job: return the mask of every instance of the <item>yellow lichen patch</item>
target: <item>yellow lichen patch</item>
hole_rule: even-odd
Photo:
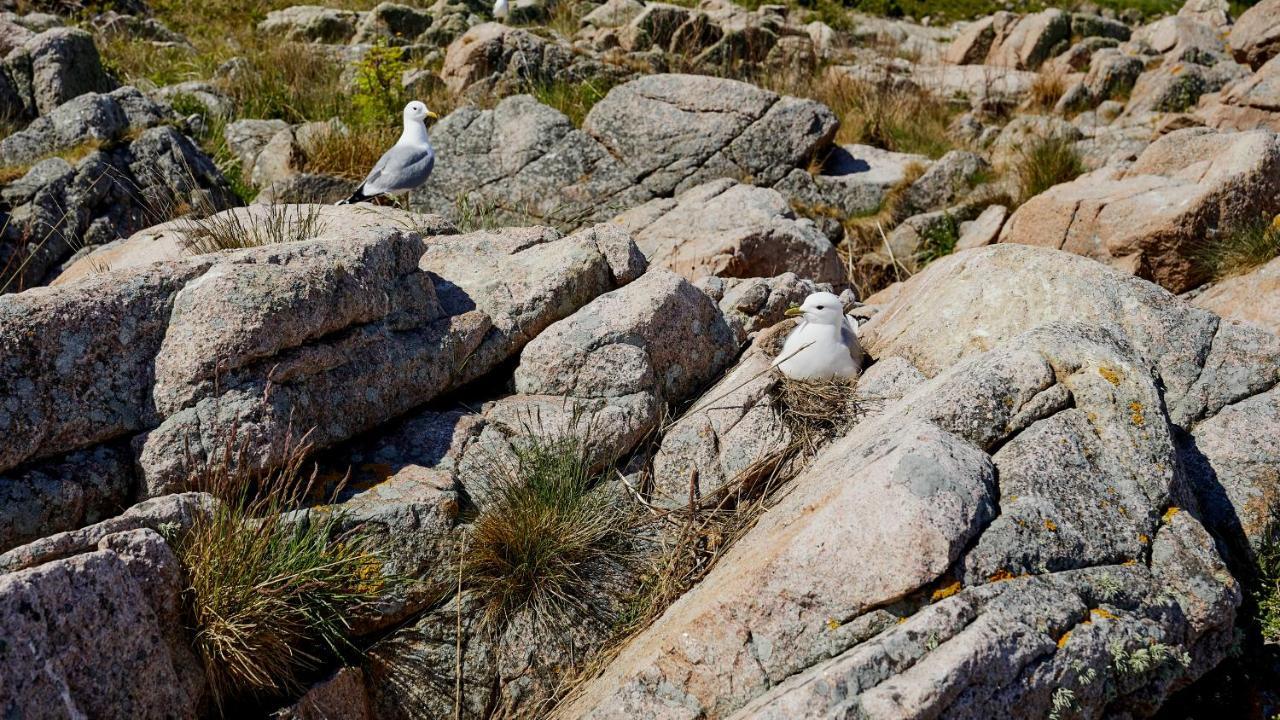
[[[385,585],[385,579],[383,575],[381,562],[373,555],[363,555],[360,563],[356,571],[357,582],[355,586],[355,591],[360,594],[367,595],[375,595],[380,593]]]
[[[931,596],[931,601],[936,602],[952,596],[959,592],[963,587],[960,581],[956,580],[952,581],[937,588],[933,592]]]
[[[1137,560],[1132,558],[1123,562],[1122,565],[1127,566],[1133,566],[1137,564]]]
[[[1177,515],[1181,510],[1178,506],[1170,506],[1165,512],[1162,517],[1162,521],[1165,523],[1169,523],[1173,517]]]
[[[1122,376],[1118,370],[1106,365],[1103,365],[1098,367],[1098,373],[1106,380],[1114,386],[1118,386],[1122,380]]]
[[[1145,422],[1145,417],[1143,413],[1143,407],[1141,403],[1137,401],[1131,401],[1129,404],[1129,409],[1131,413],[1131,420],[1135,426],[1142,426]]]
[[[1092,608],[1090,611],[1091,618],[1096,619],[1104,619],[1111,620],[1116,618],[1116,615],[1102,608]]]
[[[1007,497],[1006,501],[1012,503],[1010,502],[1015,502],[1017,501],[1019,496],[1015,495],[1011,495]]]
[[[989,582],[999,582],[1009,580],[1016,577],[1014,574],[1004,569],[1000,569],[988,577]]]
[[[1059,649],[1063,648],[1067,643],[1071,635],[1071,631],[1066,631],[1060,636],[1056,642]]]
[[[838,620],[834,618],[828,618],[826,621],[826,625],[828,629],[833,631],[841,627],[842,623]]]
[[[1043,524],[1046,530],[1053,532],[1057,532],[1057,524],[1052,520],[1047,518],[1043,520]]]
[[[1150,542],[1150,538],[1145,534],[1139,534],[1138,539],[1141,544],[1145,545]]]

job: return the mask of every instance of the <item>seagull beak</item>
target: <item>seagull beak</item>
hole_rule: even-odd
[[[434,112],[428,110],[425,117],[433,120],[437,120],[439,119],[438,115]]]
[[[787,309],[783,314],[787,317],[794,317],[803,315],[803,310],[798,306],[794,306]]]

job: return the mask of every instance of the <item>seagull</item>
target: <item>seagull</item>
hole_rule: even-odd
[[[797,380],[827,380],[835,378],[855,378],[860,373],[862,352],[858,339],[856,322],[845,315],[839,298],[830,292],[817,292],[809,295],[801,306],[788,309],[785,314],[790,317],[800,316],[801,320],[786,339],[781,353],[772,365],[779,368],[786,377]]]
[[[505,22],[509,15],[509,4],[508,0],[496,0],[493,9],[493,16],[499,20]]]
[[[370,173],[350,197],[337,203],[343,205],[365,201],[387,193],[409,191],[423,184],[431,174],[435,159],[435,154],[429,139],[425,122],[427,118],[438,119],[437,115],[430,111],[421,101],[410,101],[403,110],[403,132],[398,140],[377,162]]]

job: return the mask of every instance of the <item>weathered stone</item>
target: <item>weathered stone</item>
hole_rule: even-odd
[[[8,715],[37,717],[61,708],[68,716],[157,718],[194,717],[203,691],[203,675],[182,634],[178,600],[181,584],[178,562],[161,538],[147,529],[107,536],[97,550],[0,577],[0,620],[6,640],[0,648],[0,673],[3,677],[0,705]]]
[[[770,277],[788,269],[817,282],[845,285],[845,273],[833,246],[809,221],[797,219],[784,197],[775,190],[739,184],[724,178],[687,190],[672,199],[657,199],[624,213],[613,220],[633,236],[651,264],[667,268],[692,280],[707,275],[734,277]]]
[[[1216,282],[1194,297],[1191,304],[1213,312],[1223,317],[1239,320],[1253,324],[1276,334],[1280,334],[1280,259],[1276,259],[1247,273]]]
[[[989,245],[997,241],[1000,230],[1008,216],[1008,208],[1002,205],[992,205],[986,208],[975,220],[959,223],[960,235],[956,244],[957,251]]]
[[[282,131],[288,129],[288,124],[281,120],[265,120],[243,119],[228,123],[222,132],[228,148],[238,161],[241,168],[252,170],[257,157],[272,138]]]
[[[272,715],[277,720],[325,720],[338,717],[351,720],[373,720],[372,709],[367,695],[363,670],[357,667],[343,667],[327,679],[313,686],[293,705]]]
[[[1001,241],[1054,247],[1097,259],[1118,268],[1155,281],[1178,293],[1204,281],[1203,272],[1192,259],[1194,251],[1204,236],[1280,212],[1280,141],[1274,133],[1262,130],[1245,133],[1221,133],[1196,127],[1167,134],[1149,146],[1127,170],[1115,172],[1104,170],[1055,187],[1029,200],[1012,215],[1001,233]]]
[[[0,552],[44,536],[80,527],[120,513],[132,494],[134,483],[132,459],[126,448],[102,446],[92,450],[73,453],[53,461],[38,463],[0,479]]]
[[[984,159],[976,154],[961,150],[953,150],[934,162],[927,171],[908,187],[902,197],[905,207],[915,212],[941,209],[954,204],[973,187],[976,179],[983,173],[990,171],[990,167]]]
[[[1226,39],[1236,60],[1252,67],[1255,71],[1280,52],[1280,3],[1275,0],[1263,0],[1244,11],[1236,21]]]
[[[1251,75],[1226,86],[1219,92],[1202,98],[1196,113],[1209,126],[1226,130],[1249,130],[1263,128],[1280,133],[1280,59],[1273,58]]]
[[[828,146],[835,129],[835,117],[819,103],[776,95],[737,81],[686,75],[649,75],[612,89],[588,114],[581,130],[575,129],[567,117],[527,96],[507,97],[492,110],[462,108],[448,116],[432,130],[439,159],[432,180],[414,194],[414,206],[456,217],[462,208],[488,208],[499,219],[528,224],[530,218],[543,218],[571,227],[604,220],[656,197],[663,197],[720,177],[749,178],[757,185],[772,185],[796,167],[804,167]]]
[[[269,36],[294,41],[332,43],[345,43],[351,40],[356,33],[359,14],[355,12],[309,5],[299,5],[269,12],[264,20],[258,24],[258,31]]]
[[[22,72],[29,72],[31,80],[31,99],[35,115],[45,115],[66,102],[86,93],[95,92],[106,92],[114,88],[114,84],[104,71],[91,35],[84,30],[60,27],[45,31],[29,39],[17,53],[6,60],[9,65],[22,67]]]
[[[393,45],[402,45],[411,44],[432,25],[433,19],[432,15],[426,11],[405,5],[391,2],[382,2],[366,13],[363,13],[351,42],[356,43],[372,43],[380,40]]]
[[[737,341],[712,300],[677,275],[663,270],[652,270],[624,288],[600,296],[568,318],[550,326],[524,348],[515,375],[515,386],[521,393],[563,395],[586,398],[623,396],[639,392],[652,392],[664,402],[678,403],[712,379],[736,353]]]

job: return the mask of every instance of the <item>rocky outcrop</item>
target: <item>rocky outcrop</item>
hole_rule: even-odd
[[[334,208],[332,222],[310,220],[313,237],[278,245],[181,259],[93,276],[55,288],[38,289],[0,299],[0,337],[5,349],[0,373],[6,387],[16,388],[0,421],[6,441],[0,449],[0,467],[7,469],[104,443],[131,439],[146,496],[179,490],[189,467],[225,445],[233,432],[249,443],[251,460],[266,468],[278,463],[282,438],[299,428],[316,428],[310,439],[323,447],[353,436],[482,375],[511,356],[546,327],[599,295],[639,277],[645,264],[629,237],[611,228],[587,229],[565,239],[546,229],[474,234],[426,242],[405,217],[399,226],[378,212]]]
[[[440,74],[441,79],[455,93],[467,92],[468,96],[483,97],[527,91],[531,88],[559,82],[571,83],[592,82],[608,87],[632,76],[633,72],[621,66],[605,63],[528,31],[497,23],[486,23],[472,28],[449,45]]]
[[[1168,133],[1148,147],[1131,167],[1123,170],[1105,169],[1091,173],[1032,198],[1011,216],[1001,232],[1000,241],[1052,247],[1098,259],[1120,269],[1154,281],[1176,292],[1187,290],[1207,279],[1192,258],[1196,246],[1207,233],[1224,232],[1280,211],[1280,141],[1273,132],[1262,130],[1243,133],[1216,132],[1199,127]]]
[[[1034,70],[1051,57],[1055,48],[1070,38],[1072,31],[1071,17],[1060,10],[1050,9],[1032,15],[1020,16],[1003,11],[969,24],[948,47],[944,55],[944,62],[958,65],[983,64],[1026,70]]]
[[[696,586],[634,640],[563,709],[561,717],[790,717],[855,713],[871,717],[1045,715],[1064,686],[1081,712],[1124,705],[1147,715],[1175,688],[1215,665],[1228,651],[1240,591],[1203,522],[1210,521],[1214,475],[1188,459],[1188,432],[1206,433],[1238,411],[1264,424],[1277,375],[1280,342],[1272,335],[1228,323],[1189,307],[1158,287],[1080,258],[1041,249],[999,245],[944,258],[910,280],[864,329],[865,348],[882,364],[916,366],[927,379],[908,380],[905,392],[820,452],[784,495]],[[697,447],[700,433],[742,440],[735,423],[766,444],[778,441],[765,409],[698,431],[673,430],[671,449]],[[1265,481],[1265,472],[1243,460],[1204,454],[1242,488]],[[720,387],[707,392],[723,413],[742,413],[762,391],[739,381],[727,402]],[[1135,668],[1124,659],[1138,649],[1158,657],[1155,665]],[[1275,458],[1276,447],[1252,444],[1249,459]],[[742,462],[708,456],[702,467]],[[693,457],[681,449],[676,467]]]
[[[439,159],[431,182],[414,194],[415,205],[449,216],[459,213],[459,205],[491,209],[497,218],[527,221],[531,217],[574,227],[607,218],[656,197],[667,197],[715,178],[731,177],[766,186],[773,185],[794,168],[805,166],[829,146],[837,122],[829,110],[817,102],[778,95],[741,82],[693,75],[649,75],[617,87],[591,109],[580,131],[562,114],[524,95],[506,98],[490,111],[464,107],[442,120],[432,132]]]
[[[48,113],[68,101],[89,92],[107,92],[115,86],[103,69],[92,36],[85,30],[57,27],[30,37],[18,48],[10,52],[0,66],[0,100],[7,100],[6,115],[21,119],[31,119]],[[4,151],[0,148],[0,161],[11,162]]]
[[[0,265],[6,269],[4,292],[47,283],[59,265],[75,252],[127,236],[143,228],[194,210],[210,213],[238,203],[225,178],[208,157],[185,135],[163,122],[169,119],[169,107],[154,102],[130,86],[105,94],[84,94],[31,123],[28,127],[0,141],[0,154],[16,163],[35,163],[19,178],[0,190]]]
[[[1207,125],[1224,130],[1248,130],[1264,128],[1280,133],[1280,59],[1273,58],[1252,74],[1228,85],[1219,92],[1203,97],[1195,114]]]

